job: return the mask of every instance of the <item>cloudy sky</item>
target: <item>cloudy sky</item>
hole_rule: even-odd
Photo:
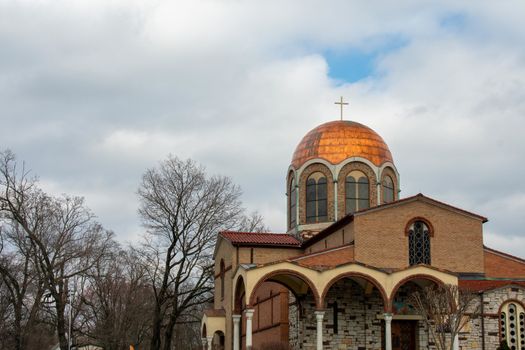
[[[104,225],[114,230],[121,241],[135,241],[142,231],[136,214],[138,203],[136,191],[142,173],[170,154],[184,158],[191,157],[204,164],[209,172],[230,176],[242,187],[245,206],[262,214],[273,231],[285,230],[285,176],[293,151],[304,134],[318,124],[339,118],[335,101],[342,95],[351,102],[345,117],[365,124],[377,131],[388,143],[401,176],[402,197],[422,193],[490,218],[485,227],[485,243],[525,258],[525,30],[523,1],[281,1],[210,0],[206,1],[115,0],[53,1],[0,0],[0,149],[10,148],[38,175],[48,192],[82,195]]]

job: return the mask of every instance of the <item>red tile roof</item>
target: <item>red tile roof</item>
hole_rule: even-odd
[[[520,281],[512,280],[459,280],[459,285],[461,288],[465,288],[474,292],[484,291],[501,287],[509,285],[516,285],[525,287],[525,280],[518,280]]]
[[[228,231],[224,231],[219,233],[219,235],[228,240],[235,245],[250,245],[277,246],[300,247],[301,243],[298,239],[293,236],[288,234],[276,233],[266,233],[244,232]]]

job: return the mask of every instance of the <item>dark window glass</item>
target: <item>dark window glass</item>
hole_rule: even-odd
[[[290,192],[289,201],[290,201],[289,206],[290,210],[289,214],[290,216],[290,220],[289,227],[291,228],[295,226],[296,224],[296,213],[297,195],[297,191],[294,180],[292,180],[290,185],[290,189],[289,194]]]
[[[420,221],[415,221],[411,226],[409,230],[409,264],[412,265],[420,264],[424,264],[431,265],[430,246],[430,237],[428,228],[424,222]]]
[[[320,178],[317,183],[317,199],[320,200],[326,200],[327,198],[327,183],[326,178],[322,177],[324,178]]]
[[[221,299],[224,298],[224,293],[225,287],[224,285],[225,279],[224,280],[225,270],[224,260],[221,259],[220,266],[220,274],[221,292]]]
[[[386,176],[383,181],[383,203],[389,203],[393,201],[394,201],[394,185],[391,177],[390,176]]]
[[[358,210],[369,208],[369,182],[367,177],[362,176],[356,181],[355,177],[350,175],[346,179],[345,187],[346,193],[346,207],[345,205],[346,214],[354,212]]]
[[[306,193],[306,219],[307,223],[321,222],[327,220],[327,181],[326,177],[320,177],[317,181],[312,177],[307,180]]]
[[[346,209],[347,213],[352,213],[356,211],[357,207],[357,203],[355,199],[347,199],[346,202]]]
[[[313,178],[309,178],[311,179],[308,179],[306,187],[306,201],[308,202],[312,201],[316,201],[316,182]]]

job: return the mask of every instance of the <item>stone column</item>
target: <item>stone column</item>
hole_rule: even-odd
[[[202,346],[202,350],[206,350],[206,347],[207,339],[204,337],[201,338]]]
[[[391,328],[392,314],[388,313],[384,313],[385,325],[385,350],[392,350],[392,339]]]
[[[453,349],[455,350],[459,350],[459,336],[457,333],[454,338]]]
[[[208,336],[207,339],[207,350],[212,350],[213,336]]]
[[[233,350],[240,350],[240,327],[241,315],[232,315],[233,321]]]
[[[317,324],[317,345],[316,349],[318,350],[322,350],[323,348],[323,320],[325,312],[326,311],[315,311],[315,313]]]
[[[245,310],[246,322],[246,350],[251,350],[253,344],[252,341],[252,322],[254,311],[254,309],[247,309]]]

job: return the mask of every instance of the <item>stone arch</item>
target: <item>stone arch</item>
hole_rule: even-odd
[[[335,204],[334,191],[334,178],[333,173],[328,166],[320,162],[314,162],[305,167],[300,173],[298,177],[298,190],[297,194],[299,198],[298,202],[299,208],[298,224],[306,224],[306,183],[309,176],[317,172],[323,173],[327,181],[327,222],[333,222],[335,219],[334,202]]]
[[[301,273],[297,271],[286,269],[282,269],[267,273],[259,279],[251,291],[251,294],[249,298],[249,305],[253,305],[255,303],[256,293],[257,290],[264,282],[269,281],[278,283],[286,287],[296,295],[298,295],[297,290],[294,290],[294,288],[289,281],[286,281],[286,277],[291,278],[299,279],[303,283],[311,290],[316,302],[316,307],[321,310],[322,306],[320,296],[318,291],[314,284],[308,277]]]
[[[399,281],[393,288],[390,294],[388,301],[388,312],[392,312],[393,302],[396,295],[400,288],[404,285],[409,282],[414,282],[418,280],[424,280],[432,282],[437,285],[444,285],[445,283],[440,279],[434,276],[427,274],[416,274],[407,277]]]
[[[321,303],[324,307],[325,299],[331,287],[337,282],[343,279],[347,278],[351,279],[356,278],[362,278],[376,287],[380,293],[383,300],[383,305],[386,312],[388,307],[389,301],[388,295],[383,287],[376,279],[371,276],[362,273],[356,272],[348,272],[346,273],[342,273],[333,278],[328,282],[323,291],[321,295]]]

